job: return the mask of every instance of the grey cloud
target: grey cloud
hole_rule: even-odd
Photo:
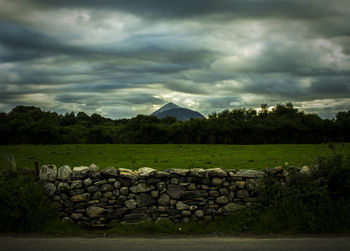
[[[333,6],[337,4],[344,4],[346,1],[333,1],[327,5],[327,1],[322,1],[321,5],[320,1],[312,0],[307,1],[299,0],[288,1],[260,0],[241,0],[237,1],[223,0],[214,1],[208,0],[198,0],[188,1],[184,0],[174,1],[152,0],[147,1],[139,0],[132,1],[112,0],[102,0],[97,2],[92,0],[78,0],[74,1],[68,0],[55,1],[37,0],[31,0],[32,4],[46,8],[68,7],[79,8],[106,9],[114,9],[132,13],[136,15],[142,15],[151,18],[157,17],[170,18],[176,18],[208,16],[213,16],[217,18],[222,16],[231,18],[234,17],[263,17],[276,16],[286,18],[291,17],[304,18],[308,19],[314,17],[322,17],[336,14],[337,10]]]

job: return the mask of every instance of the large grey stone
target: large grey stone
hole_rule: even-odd
[[[83,166],[79,166],[81,167],[74,167],[72,173],[72,178],[75,179],[83,178],[88,176],[89,172],[89,167]]]
[[[215,186],[220,186],[223,182],[223,180],[221,178],[217,177],[213,177],[212,180],[212,185]]]
[[[229,212],[245,209],[246,207],[246,206],[236,203],[231,202],[226,205],[222,207],[223,212]]]
[[[55,181],[57,178],[57,169],[55,165],[43,165],[40,170],[39,175],[40,180],[43,181]]]
[[[83,182],[80,180],[76,180],[72,181],[70,188],[70,189],[74,190],[72,189],[78,189],[83,187]]]
[[[128,200],[124,202],[125,206],[129,209],[135,209],[137,204],[135,200],[133,199],[129,199],[131,200]]]
[[[65,192],[70,190],[70,188],[68,184],[64,182],[60,182],[57,187],[57,193],[60,193]]]
[[[84,186],[87,187],[91,185],[92,184],[92,180],[90,178],[86,178],[88,179],[83,180]]]
[[[89,175],[91,178],[95,178],[99,176],[100,174],[100,169],[97,165],[93,164],[92,163],[89,167]]]
[[[228,202],[229,201],[227,196],[221,196],[216,198],[216,203],[220,205],[227,204]]]
[[[234,171],[229,172],[230,176],[233,177],[250,178],[263,178],[265,174],[266,173],[262,171],[252,170],[245,169],[241,169],[234,172]]]
[[[49,182],[46,182],[44,185],[44,189],[45,193],[49,195],[50,196],[54,195],[55,191],[56,191],[56,187],[53,183]]]
[[[170,197],[166,194],[162,194],[159,198],[158,200],[158,204],[162,206],[164,206],[168,205],[170,201]]]
[[[106,210],[103,208],[101,207],[91,206],[86,209],[86,211],[87,215],[91,218],[97,218],[104,214]]]
[[[179,210],[185,210],[189,209],[189,205],[188,205],[185,203],[181,201],[178,201],[176,205],[176,209]]]
[[[149,195],[145,193],[140,193],[135,196],[137,204],[140,207],[147,207],[156,203],[156,201]]]
[[[173,199],[179,199],[181,196],[185,191],[185,187],[179,185],[169,184],[167,188],[167,194]]]
[[[152,168],[147,167],[143,167],[138,169],[138,173],[139,177],[143,178],[146,177],[150,177],[157,172],[157,170]]]
[[[113,167],[108,167],[104,169],[101,172],[102,175],[109,177],[118,177],[118,170]]]
[[[71,197],[71,201],[76,202],[84,202],[89,200],[90,196],[90,194],[88,193],[84,193],[82,194],[78,194]]]
[[[58,178],[59,180],[63,180],[65,181],[70,180],[72,171],[70,167],[67,165],[63,165],[65,166],[61,166],[58,170]]]
[[[195,169],[191,169],[189,175],[193,177],[205,177],[207,175],[207,171],[203,169],[199,168],[193,168]]]
[[[88,192],[95,192],[99,191],[99,187],[97,186],[90,186],[86,188]]]
[[[214,168],[210,169],[207,169],[207,172],[209,176],[221,177],[225,177],[227,176],[227,172],[224,169],[220,168]]]
[[[114,187],[113,189],[113,185],[109,184],[105,184],[101,186],[100,189],[101,192],[113,191]]]
[[[155,189],[155,187],[151,185],[144,183],[140,183],[134,186],[130,187],[130,191],[134,193],[137,193],[148,192],[154,189]]]

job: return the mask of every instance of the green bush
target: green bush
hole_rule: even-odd
[[[350,231],[350,220],[348,216],[350,213],[350,161],[349,157],[345,157],[341,154],[337,154],[327,158],[320,158],[315,166],[307,173],[300,172],[298,169],[290,168],[288,178],[285,182],[281,182],[278,178],[271,176],[265,177],[260,192],[260,203],[261,207],[257,215],[255,230],[267,232],[340,232]]]
[[[22,231],[24,232],[40,230],[45,223],[56,217],[57,211],[52,205],[48,197],[44,193],[42,183],[35,181],[33,177],[0,175],[0,227],[1,231]]]

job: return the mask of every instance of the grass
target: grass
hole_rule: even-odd
[[[90,165],[92,163],[96,164],[102,168],[109,166],[113,166],[117,168],[123,168],[136,169],[147,166],[160,170],[164,170],[168,168],[202,168],[206,169],[215,167],[219,167],[227,169],[254,169],[259,170],[284,164],[288,161],[288,165],[300,166],[307,165],[314,163],[319,156],[326,156],[331,155],[332,151],[327,144],[298,144],[254,145],[176,145],[172,144],[160,145],[155,144],[151,145],[134,145],[93,144],[89,145],[18,145],[0,146],[0,168],[7,168],[8,164],[6,156],[12,154],[15,156],[18,167],[23,167],[34,168],[34,161],[39,160],[39,166],[46,164],[54,164],[59,167],[65,164],[72,166]],[[346,143],[343,150],[345,154],[350,154],[350,144]],[[336,147],[340,148],[340,144],[336,144]]]

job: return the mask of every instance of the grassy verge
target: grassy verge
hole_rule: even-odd
[[[312,145],[308,144],[297,145],[293,144],[289,145],[173,145],[169,144],[163,145],[114,145],[104,144],[102,145],[20,145],[0,146],[0,167],[4,168],[8,166],[6,156],[11,153],[15,156],[17,162],[17,166],[24,167],[33,168],[35,159],[39,161],[39,165],[55,163],[58,167],[66,164],[73,166],[89,165],[93,162],[103,168],[110,166],[134,169],[146,166],[161,170],[169,168],[206,168],[221,167],[227,169],[254,169],[259,170],[285,164],[286,161],[290,165],[300,166],[307,165],[314,163],[319,156],[327,156],[332,153],[331,149],[325,144]],[[350,144],[344,144],[344,153],[350,154]]]

